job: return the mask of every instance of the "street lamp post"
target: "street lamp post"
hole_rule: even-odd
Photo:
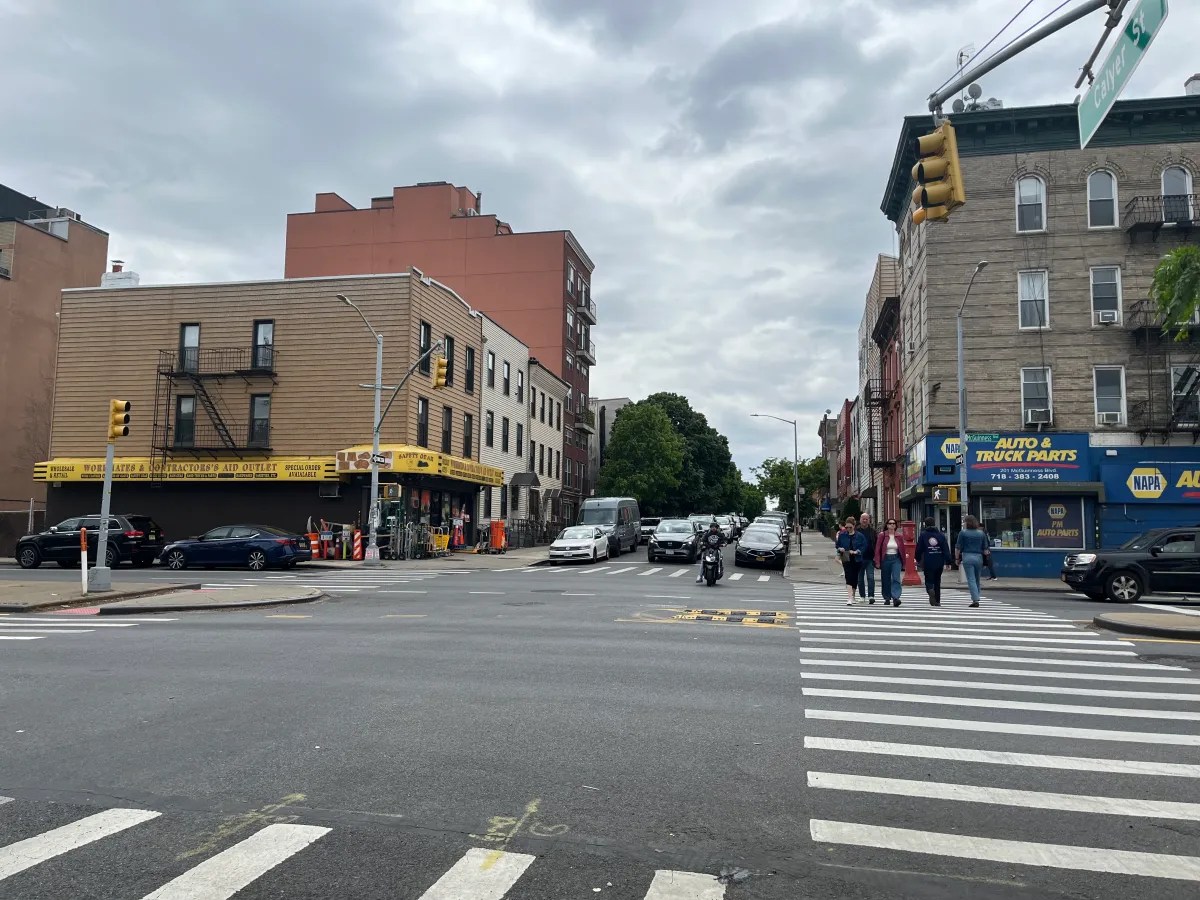
[[[370,517],[368,543],[365,554],[364,564],[370,566],[380,566],[381,562],[377,539],[379,514],[378,496],[379,492],[379,473],[381,406],[383,355],[383,335],[375,330],[359,307],[345,295],[340,293],[335,296],[357,312],[376,341],[376,359],[374,388],[374,412],[372,434],[372,453],[370,463],[370,474],[371,480],[369,513]]]
[[[970,278],[956,317],[957,346],[958,421],[960,458],[959,463],[959,483],[960,529],[964,526],[969,508],[967,493],[968,476],[967,469],[967,416],[964,363],[963,313],[975,279],[988,264],[988,260],[981,260],[977,264]]]
[[[802,527],[800,515],[801,488],[798,467],[798,425],[797,420],[792,420],[768,414],[762,414],[754,413],[751,417],[762,417],[774,419],[792,425],[794,434],[794,444],[793,465],[795,500],[795,516],[798,540],[798,553],[802,556],[803,550]]]

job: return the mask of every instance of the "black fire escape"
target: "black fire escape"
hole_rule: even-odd
[[[1129,410],[1130,426],[1138,432],[1142,442],[1154,434],[1166,442],[1172,433],[1189,433],[1194,445],[1200,437],[1200,323],[1193,324],[1188,339],[1177,340],[1179,329],[1164,329],[1162,318],[1153,299],[1142,299],[1133,304],[1129,318],[1128,328],[1140,356],[1146,385],[1144,396],[1132,402]]]
[[[159,351],[156,377],[151,464],[151,481],[159,481],[169,458],[182,453],[193,457],[203,454],[215,459],[227,454],[240,457],[246,451],[260,452],[271,449],[269,418],[255,419],[253,410],[247,410],[246,425],[230,424],[227,410],[222,413],[222,386],[229,379],[241,379],[248,387],[265,380],[275,385],[277,353],[273,345],[260,345],[255,347],[210,348],[185,347],[180,349]],[[180,399],[191,397],[192,407],[186,416],[181,414]]]
[[[867,412],[869,443],[869,463],[872,468],[889,468],[895,464],[900,455],[900,449],[889,434],[887,411],[895,399],[896,387],[885,378],[883,361],[886,357],[886,348],[898,338],[900,297],[886,297],[880,307],[871,337],[880,350],[880,371],[868,381],[864,397]]]

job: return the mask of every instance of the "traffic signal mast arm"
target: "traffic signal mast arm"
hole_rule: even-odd
[[[394,401],[408,380],[427,357],[444,349],[444,342],[440,340],[432,345],[428,351],[420,356],[408,370],[394,390],[378,420],[375,424],[374,433],[378,434],[387,415]]]

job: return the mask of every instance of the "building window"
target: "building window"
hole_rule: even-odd
[[[515,443],[515,455],[520,457],[523,455],[524,433],[524,428],[523,424],[518,422],[515,427],[516,428]]]
[[[428,447],[429,443],[429,401],[424,398],[418,397],[417,404],[417,444],[422,447]]]
[[[510,396],[510,365],[508,361],[504,361],[502,364],[502,391],[505,396]]]
[[[1200,367],[1186,365],[1184,366],[1173,366],[1171,370],[1173,421],[1176,424],[1194,425],[1200,422]]]
[[[1087,183],[1088,205],[1088,223],[1090,228],[1108,228],[1116,226],[1116,210],[1117,204],[1115,176],[1110,171],[1100,170],[1089,175]]]
[[[568,371],[575,369],[575,356],[571,351],[567,351],[565,355],[566,357],[566,367]]]
[[[529,444],[529,471],[536,471],[537,450],[538,446],[531,438]]]
[[[1171,166],[1164,170],[1162,176],[1163,220],[1167,223],[1188,222],[1192,221],[1191,182],[1191,173],[1181,166]]]
[[[502,485],[499,489],[500,493],[500,518],[507,518],[508,514],[508,489]]]
[[[518,370],[516,374],[516,400],[523,403],[524,399],[524,370]]]
[[[567,330],[569,334],[573,334],[575,325],[575,315],[572,309],[567,310],[566,318]]]
[[[1035,176],[1025,176],[1018,180],[1016,186],[1017,218],[1017,232],[1033,232],[1044,231],[1046,227],[1046,193],[1044,181]]]
[[[493,491],[491,486],[486,486],[484,493],[484,516],[489,519],[492,517]]]
[[[568,412],[572,412],[571,398],[571,394],[568,392],[565,397],[566,408]]]
[[[561,451],[555,451],[555,478],[561,478]]]
[[[494,414],[490,411],[485,411],[485,446],[489,448],[494,447]]]
[[[273,348],[274,320],[255,320],[253,327],[253,343],[251,367],[258,370],[273,371],[274,367]]]
[[[572,295],[575,293],[575,279],[576,271],[572,263],[568,262],[567,264],[566,285],[567,292]]]
[[[1121,320],[1121,288],[1120,267],[1095,267],[1090,270],[1093,325],[1107,325],[1118,324]]]
[[[546,448],[544,444],[539,447],[538,468],[538,474],[540,475],[544,474],[545,452]]]
[[[443,354],[447,363],[445,375],[445,382],[446,386],[452,386],[454,382],[455,366],[455,339],[447,334],[444,338],[444,347]]]
[[[587,400],[585,392],[580,391],[578,396],[579,402],[578,408],[581,415],[585,413],[587,409]]]
[[[443,406],[441,452],[445,454],[452,454],[452,422],[453,412],[452,408],[448,406]]]
[[[544,424],[546,420],[546,403],[547,397],[544,391],[541,395],[540,404],[539,420]]]
[[[488,351],[486,357],[486,368],[487,388],[495,388],[495,353],[492,351]]]
[[[1049,327],[1047,285],[1048,273],[1044,270],[1018,272],[1019,294],[1019,328],[1024,329],[1036,329]]]
[[[431,346],[431,327],[429,323],[421,321],[419,325],[419,371],[424,374],[430,374],[431,370],[430,354]]]
[[[532,419],[537,416],[537,390],[534,386],[530,385],[530,389],[529,393],[530,399],[530,403],[529,414]]]
[[[465,352],[465,388],[467,393],[474,393],[475,387],[475,371],[476,353],[474,348],[468,347]]]
[[[501,450],[504,454],[509,452],[509,427],[510,423],[508,417],[502,417],[501,432]]]
[[[1124,366],[1096,366],[1094,370],[1094,395],[1096,422],[1101,425],[1118,425],[1126,422]]]
[[[251,447],[270,448],[270,417],[271,395],[266,394],[251,395],[250,402],[249,440],[247,445]]]
[[[179,370],[185,372],[199,372],[200,325],[196,323],[185,323],[180,326],[179,351]]]
[[[191,395],[178,395],[176,399],[176,412],[173,437],[173,446],[181,448],[191,447],[194,443],[195,437],[195,397]]]
[[[469,460],[472,456],[473,450],[473,415],[468,413],[464,413],[463,422],[463,457]]]
[[[1052,380],[1050,367],[1021,368],[1022,422],[1027,425],[1052,424]]]
[[[558,402],[555,406],[556,414],[555,416],[556,420],[556,427],[560,432],[562,429],[562,404]]]

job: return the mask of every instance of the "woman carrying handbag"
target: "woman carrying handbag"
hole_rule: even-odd
[[[884,605],[901,606],[902,583],[905,561],[908,550],[905,540],[898,530],[896,518],[887,518],[885,529],[878,536],[875,549],[875,558],[881,568],[881,587],[884,598]]]
[[[847,606],[854,606],[861,563],[868,551],[868,541],[862,533],[857,531],[855,518],[851,517],[846,519],[844,529],[838,534],[835,542],[838,558],[842,564],[848,591]]]

